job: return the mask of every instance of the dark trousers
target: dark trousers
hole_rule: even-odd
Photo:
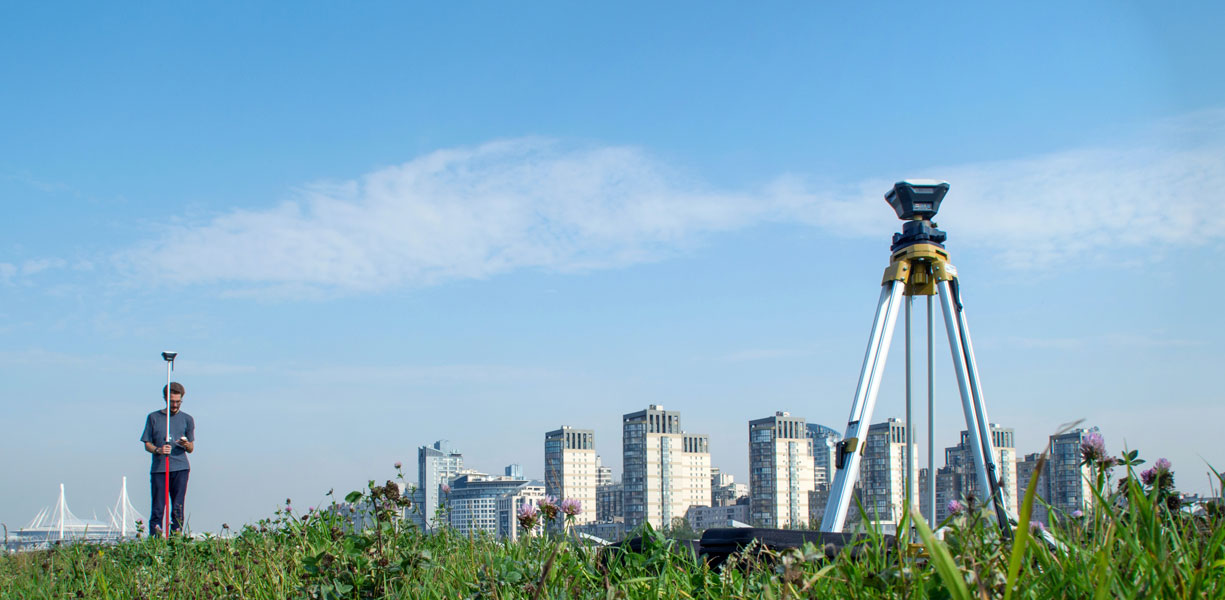
[[[181,531],[183,520],[185,498],[189,475],[189,470],[170,471],[169,485],[172,509],[171,514],[171,531]],[[150,535],[155,536],[160,534],[165,513],[166,491],[166,473],[151,473],[151,487],[152,503],[150,519]]]

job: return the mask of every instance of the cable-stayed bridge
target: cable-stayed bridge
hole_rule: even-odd
[[[114,505],[108,508],[108,520],[82,519],[73,514],[67,504],[64,485],[61,483],[57,502],[40,510],[31,521],[17,531],[5,531],[4,550],[8,552],[46,548],[57,543],[90,542],[112,542],[135,537],[137,532],[137,521],[144,521],[144,517],[132,504],[127,492],[126,477],[124,477],[119,495]]]

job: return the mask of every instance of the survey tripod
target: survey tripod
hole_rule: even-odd
[[[905,297],[906,329],[906,499],[916,503],[913,467],[914,434],[911,424],[911,369],[910,358],[911,302],[914,296],[926,296],[927,302],[929,455],[928,490],[931,510],[928,516],[934,527],[936,507],[933,433],[932,296],[939,296],[957,381],[979,488],[987,491],[1004,535],[1011,535],[1011,525],[1000,482],[1000,475],[968,327],[961,300],[957,273],[943,244],[947,236],[931,221],[949,188],[949,183],[932,180],[909,180],[897,183],[885,197],[904,224],[902,232],[894,234],[890,262],[884,273],[881,292],[845,435],[837,447],[835,462],[837,470],[821,526],[824,532],[842,532],[858,474],[867,436],[899,310]]]

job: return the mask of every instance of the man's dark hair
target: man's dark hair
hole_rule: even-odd
[[[178,382],[171,382],[169,385],[169,391],[172,393],[176,393],[181,395],[185,395],[185,390],[183,385]],[[163,398],[166,399],[167,397],[167,386],[163,386]]]

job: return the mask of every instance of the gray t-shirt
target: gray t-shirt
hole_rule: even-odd
[[[169,468],[171,472],[191,469],[186,451],[177,445],[176,441],[181,437],[186,437],[188,441],[194,442],[194,419],[187,413],[180,411],[170,417],[171,451]],[[140,439],[159,447],[166,444],[166,432],[167,422],[165,409],[150,413],[147,417],[144,430]],[[151,473],[166,473],[166,457],[162,455],[152,454]]]

